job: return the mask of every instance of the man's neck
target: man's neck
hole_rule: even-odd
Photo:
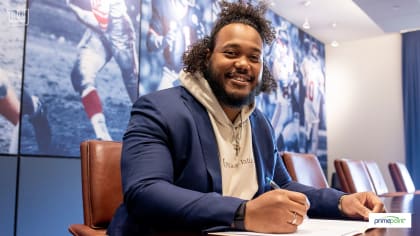
[[[222,108],[227,116],[231,121],[233,123],[237,117],[240,113],[242,108],[230,107],[231,106],[221,105]]]

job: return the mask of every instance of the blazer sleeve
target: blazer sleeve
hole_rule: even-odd
[[[188,186],[181,187],[175,184],[174,175],[182,175],[182,170],[178,170],[178,165],[174,166],[174,157],[183,154],[173,154],[177,151],[173,146],[171,139],[182,137],[182,133],[175,137],[169,130],[169,126],[178,125],[178,134],[183,132],[182,124],[186,118],[177,116],[178,120],[168,121],[166,112],[172,109],[187,113],[181,102],[168,104],[162,104],[166,99],[147,96],[141,97],[133,106],[127,130],[123,138],[123,146],[121,166],[124,197],[124,203],[129,215],[138,221],[145,222],[150,225],[156,225],[160,227],[184,227],[201,229],[216,226],[224,225],[229,226],[233,220],[235,211],[243,200],[231,197],[224,197],[219,193],[208,191],[195,191],[188,188]],[[207,173],[202,173],[202,178],[208,178]],[[191,181],[200,182],[199,178]],[[185,132],[187,136],[191,132]],[[190,158],[198,158],[193,156]]]
[[[310,208],[308,211],[308,217],[333,218],[341,218],[343,217],[338,208],[339,198],[346,193],[336,190],[332,188],[326,188],[318,189],[292,181],[282,187],[288,190],[295,191],[303,193],[307,196],[310,203]]]
[[[311,204],[308,213],[308,217],[318,217],[341,218],[342,216],[338,208],[338,202],[340,197],[346,193],[330,188],[319,189],[301,184],[292,180],[284,164],[276,145],[273,129],[270,123],[262,113],[256,110],[253,121],[255,126],[259,125],[256,134],[259,143],[258,147],[262,147],[260,151],[262,153],[261,158],[265,160],[263,161],[265,176],[269,179],[273,179],[282,189],[286,189],[292,191],[300,192],[306,195]],[[269,183],[266,184],[270,190]]]

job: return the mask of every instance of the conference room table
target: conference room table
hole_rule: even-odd
[[[412,228],[377,228],[371,229],[360,235],[373,236],[420,236],[420,194],[404,194],[406,195],[397,196],[381,197],[387,210],[387,212],[392,213],[412,213],[412,218],[411,220],[412,224]],[[160,236],[206,236],[206,234],[201,232],[180,232],[176,233],[172,232],[167,234],[157,234]],[[286,235],[294,235],[293,233],[291,234],[283,234]]]
[[[373,236],[420,236],[420,194],[406,194],[401,196],[381,197],[383,201],[388,212],[393,213],[412,213],[412,220],[411,218],[412,228],[382,228],[372,229],[366,232],[364,235]]]

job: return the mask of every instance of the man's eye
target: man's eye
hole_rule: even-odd
[[[237,54],[233,51],[225,51],[224,54],[231,57],[235,56]]]
[[[251,57],[250,55],[250,60],[253,62],[260,62],[260,56],[258,55],[252,55]]]

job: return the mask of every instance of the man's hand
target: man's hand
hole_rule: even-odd
[[[367,220],[370,212],[375,213],[380,213],[385,212],[385,208],[383,203],[375,193],[371,192],[359,192],[361,193],[356,193],[343,196],[341,202],[341,207],[342,213],[346,216],[353,218],[357,218]]]
[[[280,189],[270,191],[254,199],[247,202],[246,207],[245,220],[244,222],[246,230],[264,233],[289,233],[297,231],[297,226],[301,224],[309,208],[309,204],[305,195],[301,193]]]

